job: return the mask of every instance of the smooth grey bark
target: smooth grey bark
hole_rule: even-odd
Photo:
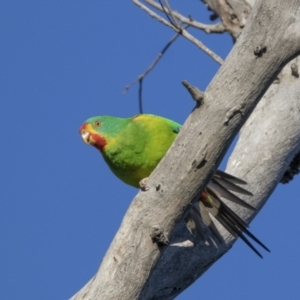
[[[300,57],[297,57],[284,68],[279,77],[279,82],[272,85],[257,106],[255,110],[241,130],[238,142],[228,162],[227,171],[243,178],[249,183],[249,188],[255,194],[250,200],[255,207],[261,208],[280,180],[291,161],[300,150],[300,81],[299,77],[293,75],[291,68],[292,64],[296,65],[300,70]],[[255,216],[246,212],[239,211],[248,222]],[[242,163],[246,160],[246,164]]]
[[[300,52],[300,1],[283,1],[258,1],[243,32],[233,50],[205,92],[204,104],[192,112],[171,149],[150,177],[148,184],[149,190],[139,193],[133,201],[95,277],[71,299],[172,299],[198,277],[232,246],[232,239],[227,232],[222,231],[227,243],[227,247],[215,244],[193,243],[188,235],[184,236],[180,232],[186,232],[181,220],[188,209],[189,203],[197,198],[218,165],[230,143],[261,97],[285,64]],[[170,239],[171,245],[159,249],[151,240],[149,236],[153,225],[158,225],[171,233]],[[281,157],[282,164],[275,170],[278,177],[267,184],[271,192],[287,162]],[[176,263],[183,267],[180,273],[164,276],[174,269],[174,259],[176,252],[180,254]],[[297,136],[291,139],[291,157],[297,147]],[[192,267],[186,263],[185,259],[193,260],[196,256],[201,258]],[[267,51],[260,57],[254,55],[254,51],[265,47]],[[239,158],[232,158],[232,168],[237,168]],[[252,169],[247,169],[241,178],[251,173]],[[247,217],[247,213],[241,211],[241,215]],[[159,182],[160,190],[155,189]],[[235,170],[234,175],[240,175]]]

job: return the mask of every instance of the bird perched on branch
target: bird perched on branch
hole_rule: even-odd
[[[171,120],[161,117],[153,115],[143,114],[128,118],[120,118],[108,116],[93,117],[87,120],[80,128],[80,133],[84,142],[93,146],[100,151],[104,159],[113,173],[124,182],[135,187],[140,187],[140,183],[143,179],[148,177],[168,150],[179,132],[181,125]],[[193,232],[197,232],[202,239],[206,240],[202,227],[201,220],[212,232],[221,243],[225,243],[223,239],[210,216],[211,213],[232,235],[240,237],[257,255],[262,256],[246,237],[245,234],[269,252],[269,249],[252,234],[247,228],[247,224],[232,210],[221,200],[222,197],[249,209],[254,210],[254,208],[234,194],[231,191],[251,196],[251,193],[238,185],[245,185],[247,182],[221,171],[217,170],[198,201],[194,203],[186,219],[188,228],[194,227]]]

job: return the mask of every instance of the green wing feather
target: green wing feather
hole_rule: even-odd
[[[137,115],[137,116],[127,119],[127,122],[123,128],[116,137],[112,138],[111,143],[108,143],[102,154],[110,168],[116,176],[126,183],[135,187],[139,187],[140,180],[149,176],[170,147],[177,135],[178,130],[181,126],[175,122],[161,117],[150,115]]]

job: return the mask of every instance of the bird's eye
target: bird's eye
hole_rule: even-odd
[[[101,125],[100,121],[96,121],[95,124],[96,127],[99,127]]]

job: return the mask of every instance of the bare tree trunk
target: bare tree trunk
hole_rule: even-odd
[[[262,207],[265,202],[283,176],[288,166],[297,153],[300,151],[300,85],[299,76],[295,76],[292,70],[294,66],[300,67],[300,57],[297,57],[285,67],[283,71],[280,75],[280,83],[275,83],[271,86],[247,121],[241,131],[238,142],[228,163],[227,171],[243,178],[249,183],[250,188],[254,195],[251,199],[253,205],[257,207]],[[243,213],[245,219],[249,221],[255,216]],[[247,161],[246,165],[243,161]]]
[[[191,242],[182,220],[191,202],[197,199],[218,165],[233,139],[284,65],[300,53],[300,0],[281,1],[277,0],[257,0],[246,26],[229,56],[205,92],[204,104],[192,112],[171,149],[150,177],[147,191],[139,193],[133,201],[95,277],[71,299],[79,299],[172,299],[193,282],[232,246],[233,238],[221,227],[220,231],[226,240],[226,245],[198,243]],[[237,147],[229,162],[228,171],[251,182],[250,190],[256,193],[252,200],[254,206],[261,207],[277,184],[290,161],[299,149],[299,110],[300,94],[296,76],[290,76],[288,67],[280,85],[273,86],[248,121],[241,134]],[[171,245],[162,247],[153,244],[150,238],[151,228],[155,225],[159,225],[169,237]],[[254,218],[254,213],[233,206],[234,211],[247,220]]]

